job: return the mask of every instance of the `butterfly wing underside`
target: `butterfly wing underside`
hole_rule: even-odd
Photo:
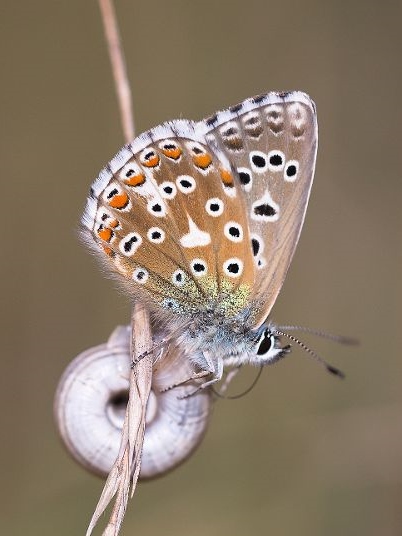
[[[293,92],[284,94],[272,93],[249,99],[238,105],[218,113],[205,121],[206,137],[210,145],[225,153],[232,165],[234,173],[238,178],[245,197],[248,222],[256,268],[256,278],[253,286],[252,299],[256,307],[255,326],[260,325],[269,314],[283,283],[299,238],[305,215],[314,174],[317,146],[317,123],[314,103],[303,92]]]
[[[210,150],[201,129],[192,121],[180,120],[166,123],[145,133],[123,148],[101,173],[93,185],[83,218],[84,230],[90,244],[101,257],[111,273],[117,273],[131,294],[161,308],[178,308],[185,313],[199,310],[212,299],[225,291],[238,303],[236,291],[241,294],[244,287],[251,288],[255,277],[255,269],[250,250],[250,239],[244,202],[240,185],[233,177],[230,163],[222,153]]]
[[[272,93],[249,99],[198,123],[185,120],[171,121],[146,132],[124,147],[107,165],[93,184],[82,222],[88,241],[104,261],[110,272],[119,275],[132,295],[163,308],[178,308],[186,314],[192,314],[211,307],[214,299],[228,318],[252,308],[251,323],[256,327],[266,319],[281,288],[298,241],[306,210],[313,178],[317,145],[317,125],[314,105],[307,95],[298,92],[284,94]]]

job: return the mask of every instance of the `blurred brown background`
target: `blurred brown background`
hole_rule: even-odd
[[[207,437],[194,458],[162,480],[140,485],[126,517],[123,534],[227,535],[270,534],[309,536],[402,535],[402,482],[401,245],[402,162],[401,157],[401,12],[397,2],[246,1],[117,1],[135,103],[138,133],[172,117],[199,118],[266,90],[303,89],[317,102],[320,131],[320,143],[315,183],[299,247],[273,315],[278,322],[299,323],[359,337],[362,342],[358,350],[304,337],[311,346],[348,373],[344,383],[332,378],[300,352],[267,371],[251,394],[240,400],[218,402]],[[1,275],[2,388],[1,492],[1,533],[9,535],[83,535],[103,483],[73,463],[61,446],[52,419],[53,394],[63,369],[79,351],[105,340],[116,324],[128,322],[130,307],[79,243],[75,233],[91,180],[123,143],[109,64],[96,2],[73,1],[1,2],[1,155],[3,223]],[[235,389],[252,380],[256,371],[246,371]]]

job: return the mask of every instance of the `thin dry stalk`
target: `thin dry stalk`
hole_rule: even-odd
[[[132,106],[131,89],[129,84],[123,50],[121,44],[120,35],[114,8],[112,0],[99,0],[99,3],[108,49],[117,95],[122,127],[126,143],[132,141],[135,135],[134,117]]]
[[[115,501],[108,524],[104,531],[102,536],[118,536],[125,513],[129,496],[134,494],[140,470],[145,427],[146,408],[151,386],[153,357],[151,353],[137,363],[130,375],[130,384],[129,397],[122,434],[119,454],[110,472],[88,528],[86,535],[90,536],[100,517],[115,497]],[[99,0],[102,17],[114,78],[120,110],[122,126],[126,142],[132,141],[134,135],[134,123],[131,102],[131,96],[115,12],[111,0]],[[141,303],[136,303],[133,308],[132,319],[132,342],[131,347],[132,361],[135,362],[137,357],[151,348],[152,338],[148,313]]]

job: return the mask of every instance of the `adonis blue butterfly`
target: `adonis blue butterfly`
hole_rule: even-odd
[[[204,386],[221,379],[224,367],[247,363],[261,365],[274,362],[286,354],[290,347],[282,344],[280,331],[270,319],[269,315],[282,286],[300,235],[312,185],[317,149],[317,125],[315,105],[306,94],[299,92],[270,93],[248,99],[199,122],[184,120],[169,121],[146,132],[122,148],[102,171],[93,183],[82,220],[87,243],[95,249],[109,271],[118,277],[128,294],[148,304],[153,318],[168,334],[164,343],[174,342],[182,345],[200,370],[209,377]]]

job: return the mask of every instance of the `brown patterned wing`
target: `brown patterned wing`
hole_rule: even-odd
[[[260,325],[268,316],[281,288],[294,253],[304,220],[314,174],[317,146],[317,126],[315,106],[308,96],[301,92],[271,93],[249,99],[204,121],[207,139],[210,145],[225,153],[232,165],[245,197],[248,223],[256,269],[256,278],[252,294],[253,305],[256,309],[255,326]]]
[[[255,268],[249,245],[250,241],[244,198],[240,185],[233,177],[230,164],[224,155],[210,150],[202,133],[197,133],[197,124],[182,120],[166,123],[142,135],[131,144],[123,148],[101,173],[94,183],[82,221],[88,238],[111,272],[119,274],[131,294],[159,306],[190,314],[223,295],[241,293],[244,301],[237,303],[237,310],[243,306],[255,281]]]

